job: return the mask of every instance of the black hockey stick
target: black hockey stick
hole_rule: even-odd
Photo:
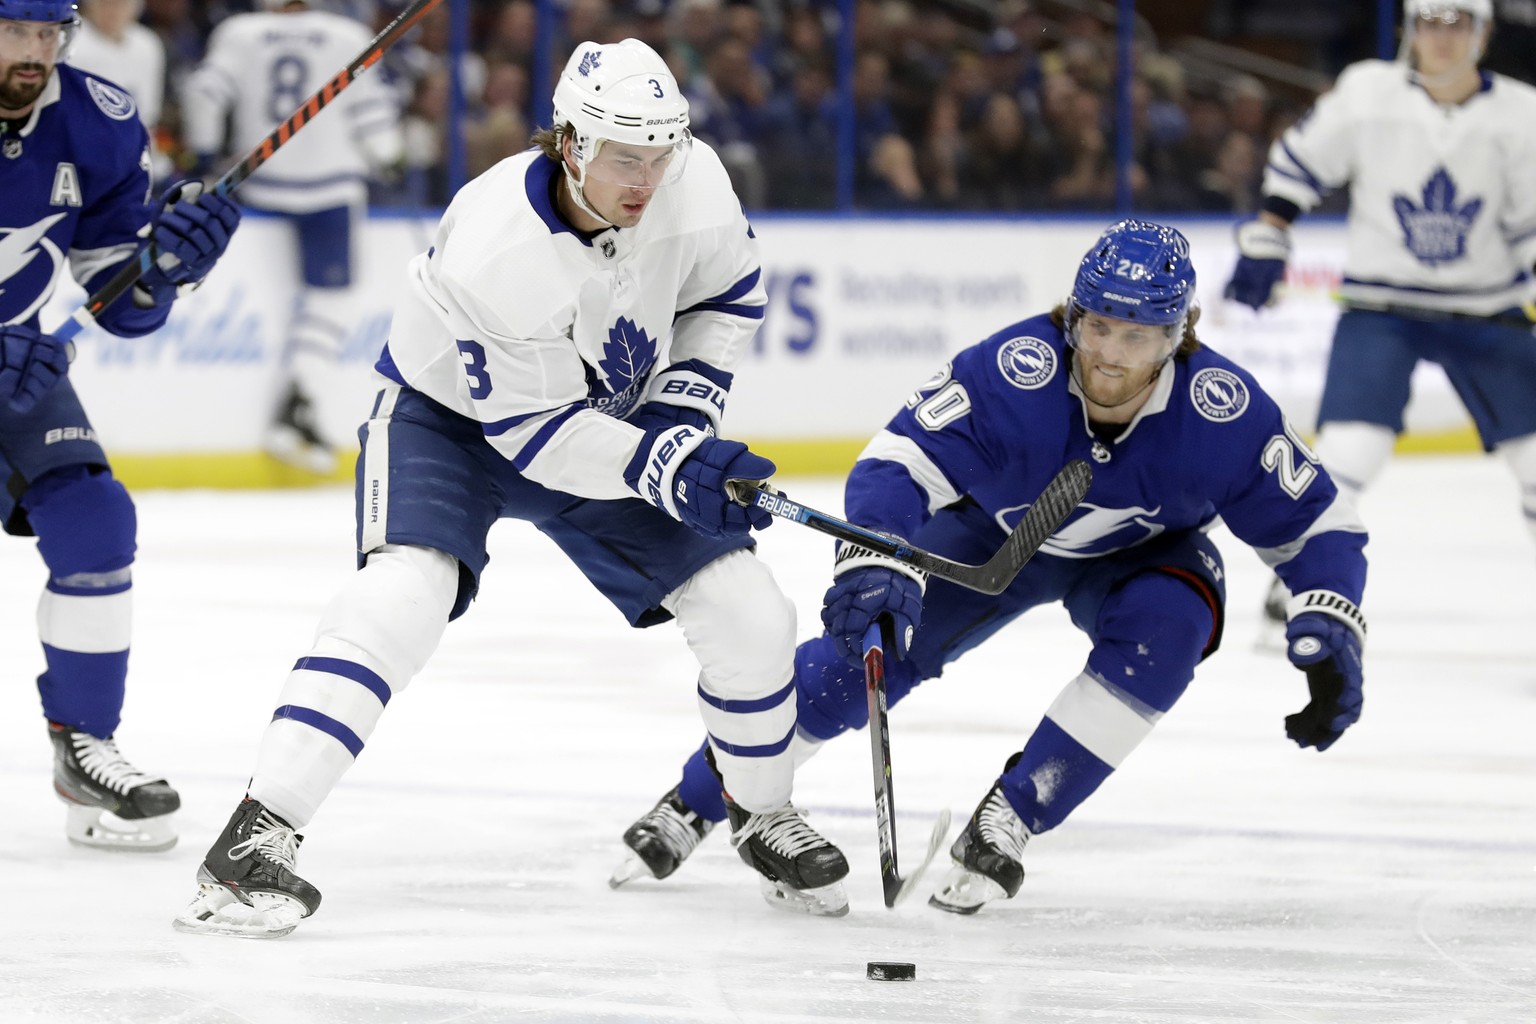
[[[934,824],[925,857],[917,869],[904,880],[899,871],[896,840],[893,786],[883,652],[889,627],[888,619],[883,618],[870,626],[864,638],[864,660],[869,719],[877,831],[884,902],[888,908],[893,908],[910,894],[943,845],[951,822],[949,809],[943,810]]]
[[[232,192],[269,159],[342,91],[377,62],[386,51],[442,0],[414,0],[346,66],[309,97],[241,160],[206,190],[221,196]],[[151,240],[58,328],[50,332],[60,340],[69,341],[83,328],[92,324],[104,309],[129,290],[160,257],[158,248]]]
[[[1092,481],[1092,468],[1083,460],[1072,460],[1050,481],[997,552],[982,566],[957,562],[857,526],[795,502],[765,482],[733,481],[730,486],[731,496],[741,504],[758,507],[774,515],[800,523],[841,540],[853,542],[938,577],[990,596],[1002,593],[1037,550],[1084,498]]]

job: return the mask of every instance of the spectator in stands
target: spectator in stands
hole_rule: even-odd
[[[765,113],[763,164],[767,181],[769,208],[792,210],[826,210],[836,205],[836,162],[828,156],[838,151],[838,117],[831,75],[826,63],[808,58],[794,71],[789,90],[773,97]]]

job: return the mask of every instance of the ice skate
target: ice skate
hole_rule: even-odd
[[[153,777],[135,768],[118,750],[112,737],[102,739],[59,723],[48,722],[49,734],[54,746],[54,784],[57,794],[68,806],[66,833],[72,843],[100,849],[153,852],[167,850],[176,845],[177,837],[171,816],[180,806],[179,795],[165,779]]]
[[[841,881],[848,873],[848,865],[841,851],[816,832],[804,819],[804,813],[788,804],[770,812],[754,813],[739,807],[727,796],[725,802],[732,833],[731,840],[743,859],[761,875],[760,889],[766,901],[775,907],[820,916],[842,916],[848,913],[848,899]]]
[[[178,931],[252,938],[276,938],[290,934],[301,920],[317,911],[322,894],[293,871],[301,838],[290,825],[259,802],[247,797],[240,803],[223,832],[214,843],[197,874],[198,896],[172,923]]]
[[[674,786],[654,807],[625,831],[623,841],[632,852],[608,880],[610,887],[616,889],[634,879],[648,875],[658,880],[669,877],[693,851],[701,840],[713,829],[716,823],[701,817],[685,805]]]
[[[974,914],[988,901],[1013,897],[1020,889],[1024,876],[1021,856],[1030,834],[1008,801],[999,782],[985,796],[950,850],[955,866],[929,901],[932,907],[958,914]]]
[[[330,475],[336,467],[335,453],[319,432],[312,402],[296,384],[290,384],[274,421],[269,427],[264,438],[263,445],[268,454],[281,461],[319,475]]]

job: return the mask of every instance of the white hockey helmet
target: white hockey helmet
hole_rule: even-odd
[[[601,180],[651,187],[669,184],[680,178],[691,141],[688,103],[665,61],[654,49],[638,39],[630,38],[609,45],[587,41],[577,46],[562,73],[553,95],[553,125],[570,124],[574,153],[584,181],[588,173]],[[614,171],[598,163],[598,154],[604,142],[622,143],[630,147],[671,147],[660,166],[664,174],[659,181],[647,175],[613,177]]]
[[[1434,17],[1451,12],[1464,12],[1485,23],[1490,22],[1493,18],[1493,0],[1404,0],[1404,12],[1405,22],[1411,22],[1423,17]]]

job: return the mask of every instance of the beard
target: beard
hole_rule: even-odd
[[[0,110],[20,111],[26,109],[36,102],[49,81],[50,68],[46,65],[34,62],[13,64],[0,83]],[[43,77],[36,83],[22,83],[14,79],[15,73],[24,71],[43,71]]]

